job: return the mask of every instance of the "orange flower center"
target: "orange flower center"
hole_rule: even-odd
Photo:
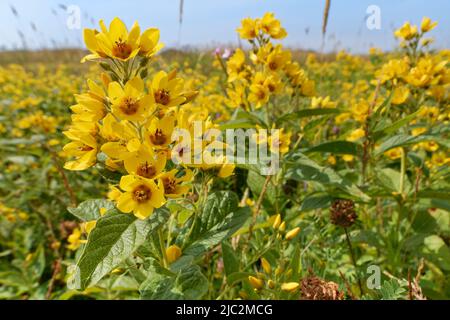
[[[265,92],[263,90],[259,90],[257,93],[257,96],[259,100],[264,100],[266,96]]]
[[[168,177],[169,178],[164,178],[163,181],[164,189],[166,194],[175,194],[176,192],[176,188],[177,182],[175,179]]]
[[[158,104],[167,105],[170,103],[170,96],[168,91],[163,89],[161,89],[157,91],[154,96],[155,96],[155,100]]]
[[[78,149],[80,151],[87,152],[92,150],[95,149],[85,144],[84,143],[82,147],[81,145]]]
[[[278,66],[279,65],[275,62],[270,62],[268,65],[270,69],[274,71],[275,70],[277,70]]]
[[[120,110],[125,114],[128,115],[132,115],[136,114],[139,108],[139,102],[134,99],[130,97],[126,97],[128,98],[124,98],[120,106]]]
[[[136,202],[140,203],[144,203],[148,201],[151,198],[152,194],[151,190],[146,186],[145,185],[141,185],[137,187],[136,187],[133,192],[133,198]]]
[[[157,129],[154,135],[151,135],[150,138],[151,142],[155,145],[164,145],[166,142],[167,138],[165,134],[163,133],[161,129]]]
[[[113,46],[112,51],[113,56],[122,59],[126,59],[131,55],[132,51],[132,47],[128,44],[120,39],[118,40],[120,41],[116,41]]]
[[[145,163],[140,164],[137,170],[137,175],[147,178],[152,178],[154,177],[156,173],[156,169],[153,165],[149,164],[147,162]]]

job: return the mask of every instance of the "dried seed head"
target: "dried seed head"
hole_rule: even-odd
[[[339,199],[334,201],[330,209],[331,221],[335,225],[346,228],[352,226],[357,219],[357,215],[354,206],[354,202],[350,200]]]
[[[300,298],[303,300],[343,300],[344,294],[337,289],[339,289],[337,284],[333,282],[328,282],[313,275],[311,275],[301,280],[301,294]]]

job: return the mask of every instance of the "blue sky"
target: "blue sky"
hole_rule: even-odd
[[[93,27],[91,20],[104,19],[108,22],[117,15],[130,25],[137,19],[142,27],[157,27],[161,29],[161,40],[168,46],[173,47],[178,45],[213,46],[220,44],[237,44],[237,36],[235,30],[244,16],[257,17],[268,11],[274,12],[288,31],[289,35],[283,42],[284,44],[305,49],[320,49],[322,41],[321,29],[324,0],[185,0],[183,22],[179,39],[179,0],[112,0],[108,1],[92,0],[34,0],[0,0],[0,48],[13,48],[21,45],[19,30],[23,33],[30,48],[49,46],[54,42],[61,46],[82,46],[81,38],[82,30],[69,30],[66,26],[67,13],[59,7],[59,4],[80,6],[82,19],[82,27]],[[450,48],[450,0],[332,0],[325,50],[342,49],[349,49],[353,52],[366,52],[371,45],[386,50],[392,49],[396,43],[392,35],[393,30],[407,20],[417,24],[426,15],[439,22],[439,27],[431,33],[436,39],[437,46],[441,48]],[[368,30],[365,23],[366,10],[369,5],[378,5],[381,10],[381,30]],[[10,8],[11,3],[17,10],[20,18],[15,18]],[[31,21],[35,24],[38,31],[33,31]]]

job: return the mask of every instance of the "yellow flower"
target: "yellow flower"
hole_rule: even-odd
[[[279,130],[279,134],[275,136],[273,136],[273,135],[269,137],[269,146],[271,151],[274,152],[279,152],[282,154],[284,154],[288,152],[290,146],[292,133],[288,132],[289,133],[284,133],[284,128],[280,129]]]
[[[249,40],[253,39],[257,37],[259,31],[258,20],[253,19],[249,18],[245,18],[241,20],[241,27],[236,30],[239,34],[242,39],[246,39]]]
[[[336,106],[336,102],[331,101],[330,97],[328,96],[324,97],[312,97],[311,103],[311,107],[314,108],[335,108]]]
[[[327,160],[328,163],[333,166],[336,165],[337,161],[336,162],[336,157],[332,155],[330,155]]]
[[[348,120],[349,118],[350,120],[351,114],[346,112],[345,112],[341,114],[340,114],[335,117],[335,121],[337,125],[341,124]]]
[[[68,249],[74,251],[75,251],[82,245],[80,244],[86,243],[86,240],[81,240],[81,236],[82,234],[80,229],[79,228],[75,228],[69,236],[67,240],[69,243],[67,246]]]
[[[150,122],[144,132],[144,139],[148,145],[157,148],[161,149],[162,148],[166,148],[172,141],[172,135],[175,125],[176,117],[172,115],[167,115],[161,119],[155,118]]]
[[[277,94],[281,92],[283,88],[283,84],[281,80],[277,74],[273,73],[268,74],[260,72],[256,72],[252,80],[252,84],[262,85],[266,87],[271,94]]]
[[[85,41],[88,49],[95,54],[84,59],[89,60],[96,57],[95,55],[109,57],[123,61],[127,61],[136,56],[140,50],[139,42],[140,32],[140,26],[135,22],[129,33],[126,26],[117,16],[110,24],[109,31],[106,28],[103,21],[100,21],[102,31],[98,34],[96,30],[85,31]]]
[[[100,120],[104,118],[106,114],[105,99],[105,94],[102,88],[95,83],[91,80],[88,80],[88,85],[90,90],[88,93],[80,95],[75,95],[75,97],[77,104],[70,108],[74,113],[72,116],[72,121],[76,122],[77,121],[95,122]]]
[[[131,155],[124,160],[124,166],[129,174],[137,175],[148,179],[152,179],[159,175],[164,169],[166,165],[166,155],[160,152],[155,155],[151,151],[151,149],[144,145],[141,145],[139,149]]]
[[[423,17],[421,24],[421,31],[424,33],[426,33],[432,30],[436,27],[438,23],[436,22],[432,22],[430,18],[428,17]]]
[[[418,128],[412,129],[411,133],[412,133],[413,136],[417,136],[422,134],[426,132],[427,130],[428,129],[424,127],[420,127]]]
[[[316,94],[315,85],[315,80],[305,79],[301,86],[301,93],[303,96],[310,97],[315,95]]]
[[[228,106],[232,108],[236,108],[241,106],[245,107],[246,103],[246,99],[245,88],[242,84],[236,83],[232,88],[228,88],[227,91],[227,95],[229,98],[226,102]]]
[[[164,48],[164,44],[160,43],[159,42],[160,36],[160,32],[158,29],[154,28],[150,28],[143,32],[141,36],[140,35],[139,44],[140,48],[139,55],[149,58],[153,56],[163,48]]]
[[[250,93],[248,97],[249,102],[254,103],[255,107],[255,108],[259,109],[260,108],[264,105],[268,103],[270,97],[270,93],[268,88],[263,85],[259,84],[252,84],[250,87]]]
[[[394,33],[396,37],[401,39],[408,40],[412,39],[414,37],[418,34],[417,26],[410,26],[412,25],[408,22],[407,21],[404,25],[397,30]]]
[[[88,234],[90,234],[95,227],[97,222],[96,220],[92,220],[94,221],[89,221],[84,223],[83,227],[84,231]]]
[[[430,106],[422,106],[421,108],[418,116],[423,119],[427,119],[433,122],[437,119],[440,113],[438,107]]]
[[[354,156],[352,155],[345,154],[347,155],[343,155],[342,158],[345,162],[352,162],[354,160]]]
[[[281,45],[277,45],[274,49],[267,57],[267,58],[265,62],[267,69],[273,72],[283,69],[286,65],[287,63],[291,61],[291,52],[289,51],[283,50]]]
[[[431,164],[435,166],[443,166],[449,163],[450,163],[450,157],[447,156],[445,152],[442,151],[433,153],[431,159]]]
[[[348,141],[353,142],[358,140],[365,136],[365,130],[361,128],[358,128],[351,132],[349,136],[345,139]]]
[[[88,50],[92,53],[84,57],[81,61],[83,63],[87,61],[101,58],[105,58],[107,57],[106,53],[102,50],[99,44],[97,38],[98,33],[99,35],[99,31],[92,29],[87,29],[87,28],[83,30],[84,41]],[[100,23],[101,28],[103,32],[107,32],[106,26],[104,24],[103,20],[101,20]]]
[[[152,95],[147,95],[144,91],[144,83],[142,79],[137,76],[126,83],[124,88],[117,82],[110,83],[108,89],[108,95],[112,102],[112,111],[119,119],[133,121],[141,121],[145,120],[151,108],[155,104]]]
[[[368,115],[369,109],[369,102],[363,99],[361,99],[356,103],[352,104],[351,110],[353,118],[359,122],[364,122]]]
[[[165,204],[166,200],[164,197],[164,193],[161,180],[157,185],[153,180],[144,178],[134,175],[130,175],[121,177],[120,188],[124,191],[117,201],[117,208],[121,211],[125,213],[133,212],[136,217],[140,219],[144,219],[150,216],[153,212],[154,208],[160,208]]]
[[[172,245],[166,249],[166,254],[169,265],[170,264],[174,262],[179,259],[179,258],[182,254],[181,248],[180,248],[176,245]]]
[[[235,166],[234,164],[224,163],[220,168],[218,174],[216,175],[220,178],[226,178],[234,174]]]
[[[186,98],[182,92],[184,84],[184,80],[180,78],[176,78],[176,71],[172,71],[172,72],[168,74],[163,71],[159,71],[155,76],[152,81],[150,89],[154,101],[158,107],[163,109],[178,106],[186,102]]]
[[[393,93],[392,100],[392,104],[397,105],[403,104],[408,98],[410,94],[410,93],[409,89],[405,86],[400,86],[395,88]]]
[[[109,157],[116,160],[123,160],[130,156],[140,148],[140,142],[136,130],[126,121],[117,122],[111,114],[108,114],[103,121],[103,125],[101,129],[101,133],[102,137],[109,141],[102,145],[101,150],[103,152]]]
[[[266,13],[263,17],[259,22],[260,27],[262,31],[270,36],[271,38],[276,39],[282,39],[286,37],[287,33],[285,29],[281,27],[281,25],[280,21],[275,18],[273,13]]]
[[[232,82],[238,79],[243,78],[246,76],[246,72],[244,67],[245,61],[245,55],[243,51],[239,48],[235,50],[235,52],[230,58],[227,62],[227,66],[228,82]]]
[[[392,59],[383,65],[380,70],[376,72],[376,77],[380,80],[382,84],[389,80],[393,80],[395,84],[399,78],[400,79],[407,75],[409,70],[409,61],[407,57],[402,59]]]
[[[185,170],[183,175],[176,169],[169,171],[163,174],[159,177],[162,182],[164,189],[165,196],[169,198],[177,198],[181,197],[186,194],[190,190],[190,186],[185,183],[192,181],[193,176],[193,172],[190,170]]]
[[[383,154],[392,160],[393,160],[401,158],[403,151],[404,150],[400,147],[395,148],[391,149]]]
[[[439,149],[439,145],[435,142],[433,141],[423,142],[422,146],[426,151],[433,152]]]
[[[76,157],[76,159],[65,163],[64,168],[68,170],[75,171],[81,171],[86,169],[92,166],[96,163],[97,158],[97,154],[98,148],[96,139],[92,136],[88,134],[83,134],[76,138],[76,140],[71,142],[64,146],[63,150],[67,156],[72,157]]]
[[[107,197],[108,199],[113,201],[117,201],[117,200],[121,195],[122,194],[118,188],[114,186],[111,186],[109,191],[107,195]]]
[[[429,57],[421,57],[416,66],[410,70],[409,74],[404,78],[407,82],[416,87],[427,87],[431,85],[435,85],[439,83],[445,74],[446,70],[447,61],[440,61],[438,62]]]

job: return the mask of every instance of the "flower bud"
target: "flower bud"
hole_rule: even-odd
[[[300,228],[298,227],[296,228],[295,228],[288,232],[285,237],[286,240],[291,240],[296,237],[299,233],[300,232]]]
[[[283,283],[281,286],[281,290],[287,292],[293,292],[297,290],[300,286],[300,284],[296,282],[291,282],[287,283]]]
[[[277,214],[274,221],[273,226],[274,229],[278,229],[279,225],[280,227],[281,221],[281,215],[279,214]]]
[[[271,267],[270,263],[264,258],[261,258],[261,265],[265,273],[270,274],[272,270]]]
[[[175,262],[180,257],[182,253],[181,249],[177,246],[176,245],[172,245],[166,249],[166,253],[167,259],[169,264]]]
[[[253,288],[257,289],[258,290],[262,289],[264,285],[264,281],[255,277],[251,276],[248,277],[249,281]]]

